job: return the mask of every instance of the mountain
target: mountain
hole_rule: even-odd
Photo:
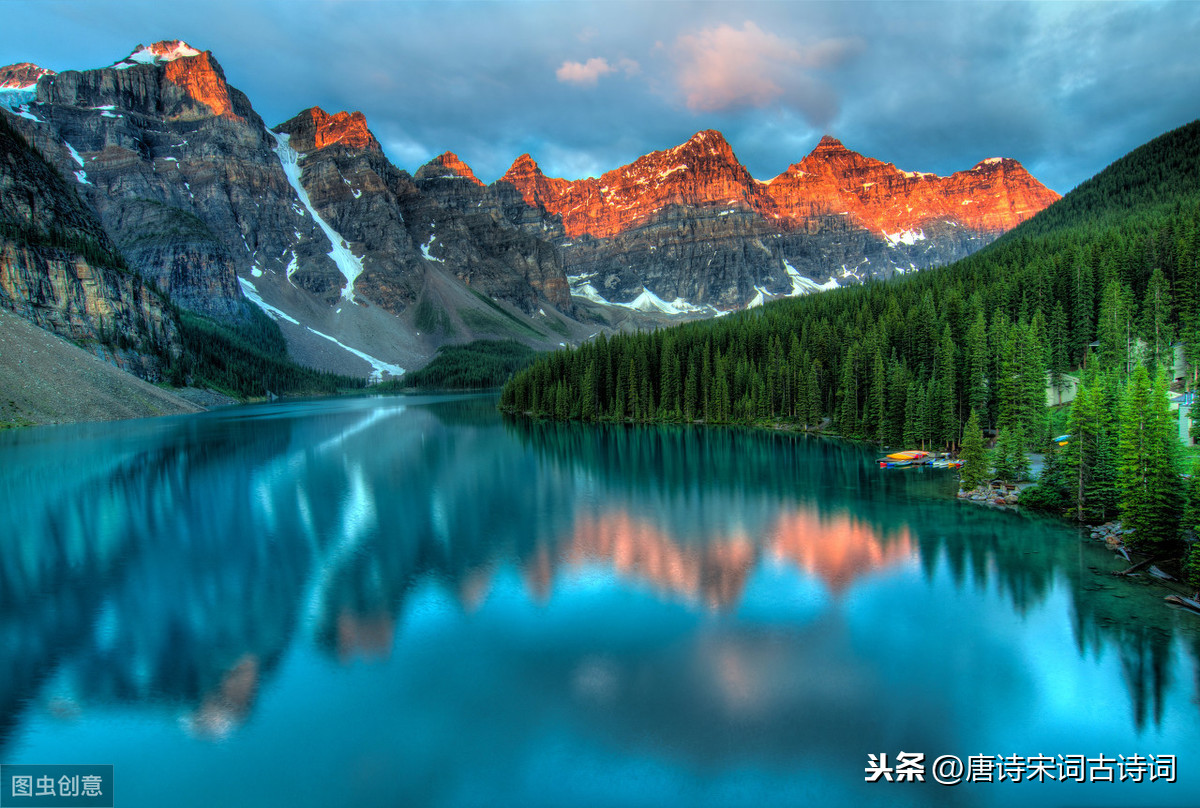
[[[291,211],[292,194],[271,148],[274,144],[244,95],[228,85],[215,58],[176,41],[139,48],[110,68],[42,75],[24,116],[15,121],[25,138],[65,176],[75,178],[76,190],[97,215],[133,269],[152,281],[182,307],[222,318],[236,318],[244,302],[237,280],[238,267],[268,255],[275,260],[291,246],[291,234],[298,231],[316,242],[315,228]],[[304,255],[315,262],[321,254],[311,250]]]
[[[770,183],[753,179],[720,132],[704,130],[676,148],[653,152],[601,176],[572,181],[546,177],[529,154],[519,157],[502,179],[485,186],[459,156],[446,151],[411,174],[391,163],[362,113],[308,109],[269,129],[246,96],[230,84],[214,55],[177,39],[142,46],[106,68],[56,73],[25,63],[0,69],[0,114],[68,183],[131,271],[177,306],[236,333],[263,334],[256,308],[276,321],[291,356],[308,366],[363,377],[396,374],[429,361],[441,346],[480,338],[513,339],[540,350],[583,341],[602,331],[633,331],[941,263],[974,250],[1054,198],[1014,161],[994,159],[945,178],[911,172],[850,152],[830,138]]]
[[[33,91],[36,87],[37,81],[44,75],[54,76],[54,72],[31,63],[18,63],[0,68],[0,89],[12,91]]]
[[[628,301],[646,293],[681,310],[707,305],[728,309],[756,303],[772,296],[790,296],[870,278],[879,278],[949,262],[972,252],[1059,198],[1039,183],[1015,160],[994,157],[948,177],[905,171],[849,150],[827,135],[807,157],[767,183],[752,178],[721,133],[707,129],[676,148],[654,152],[596,178],[571,181],[546,177],[530,155],[521,155],[499,182],[516,188],[526,204],[542,213],[541,228],[558,235],[575,294],[599,301]]]
[[[1086,367],[1091,406],[1119,411],[1116,381],[1135,363],[1168,369],[1179,344],[1187,364],[1170,378],[1177,387],[1195,388],[1200,360],[1200,120],[1135,149],[1060,200],[966,259],[883,284],[867,284],[764,306],[761,311],[588,343],[576,351],[539,358],[505,385],[501,403],[507,410],[560,419],[754,423],[836,430],[837,434],[897,447],[954,448],[971,418],[1024,444],[1024,450],[1043,447],[1052,434],[1045,394],[1051,379]],[[974,226],[982,228],[1023,216],[1026,206],[1009,181],[1022,178],[1016,168],[999,159],[944,179],[951,190],[988,189],[993,196]],[[856,165],[879,176],[892,170],[846,154],[835,143],[825,141],[825,158],[807,161],[806,174],[837,162],[831,173],[844,176]],[[906,191],[913,199],[925,190],[916,183]]]
[[[243,94],[229,84],[213,55],[174,39],[140,47],[110,67],[57,74],[26,64],[0,70],[0,102],[14,127],[72,184],[131,266],[183,308],[229,324],[246,320],[249,302],[266,311],[280,325],[292,355],[309,366],[358,375],[393,373],[428,360],[442,343],[482,336],[518,338],[545,349],[595,332],[555,310],[554,303],[573,308],[557,251],[499,217],[498,227],[443,206],[387,160],[362,115],[308,109],[272,132]]]
[[[177,325],[166,298],[131,270],[97,218],[62,177],[0,116],[0,306],[142,377],[159,380],[182,351]]]
[[[484,295],[509,302],[530,316],[547,302],[570,311],[571,302],[556,249],[520,231],[496,213],[494,203],[483,210],[484,189],[465,164],[446,154],[418,170],[415,178],[389,163],[360,113],[329,115],[319,108],[308,109],[275,129],[295,151],[303,152],[301,182],[313,209],[362,252],[362,275],[355,282],[356,291],[399,317],[423,296],[434,272],[447,281],[455,279]]]

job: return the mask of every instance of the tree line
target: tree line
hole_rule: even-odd
[[[1128,443],[1145,449],[1169,429],[1160,420],[1178,346],[1186,363],[1184,388],[1195,388],[1200,360],[1200,121],[1162,136],[1118,161],[1057,203],[988,247],[949,267],[785,301],[722,318],[596,341],[540,358],[505,385],[500,406],[507,411],[565,420],[634,422],[787,423],[894,446],[958,450],[973,414],[972,432],[995,437],[1002,471],[1019,472],[1027,451],[1046,447],[1050,425],[1046,396],[1073,374],[1082,384],[1070,425],[1084,437],[1069,444],[1062,466],[1076,474],[1073,510],[1087,521],[1151,507],[1145,503],[1183,503],[1178,474],[1172,464],[1174,495],[1165,495],[1166,478],[1121,451]],[[1140,477],[1116,474],[1127,466],[1140,468]],[[1143,537],[1171,532],[1165,527],[1144,530]],[[1140,423],[1137,439],[1124,434]]]

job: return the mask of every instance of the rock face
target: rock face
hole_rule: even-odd
[[[980,234],[1000,235],[1060,198],[1039,183],[1016,160],[989,157],[971,169],[943,177],[928,173],[901,171],[894,166],[850,151],[834,138],[826,135],[809,155],[769,182],[767,188],[782,214],[795,224],[832,211],[843,211],[857,223],[893,241],[901,240],[905,233],[918,233],[925,224],[952,223]]]
[[[660,300],[731,308],[762,301],[767,296],[805,293],[818,287],[881,277],[952,261],[973,251],[1058,199],[1012,159],[993,158],[949,177],[906,171],[845,149],[835,138],[825,137],[807,157],[767,183],[751,178],[720,133],[707,129],[676,148],[652,153],[598,177],[572,181],[546,177],[529,155],[521,155],[497,184],[514,188],[526,205],[542,214],[531,223],[557,235],[576,294],[613,301],[628,301],[648,289]]]
[[[943,263],[970,253],[1057,198],[1012,160],[993,158],[946,178],[912,172],[849,151],[831,137],[769,183],[752,178],[719,131],[704,130],[675,148],[654,152],[601,176],[573,181],[547,177],[529,155],[521,155],[501,179],[486,187],[457,155],[447,151],[411,174],[391,164],[361,113],[308,109],[270,131],[211,54],[174,39],[139,47],[109,68],[55,73],[27,63],[0,68],[0,114],[64,178],[134,273],[104,282],[126,284],[112,310],[124,329],[155,329],[156,318],[137,275],[182,307],[220,319],[237,320],[252,300],[278,321],[295,357],[316,367],[358,374],[420,364],[445,342],[509,336],[543,348],[585,338],[600,330],[655,325],[682,313],[698,316]],[[8,267],[36,267],[37,277],[61,277],[54,294],[63,299],[88,270],[45,264],[51,257],[17,256],[25,242],[6,245]],[[9,305],[36,307],[46,296],[9,269]],[[57,327],[86,334],[89,320],[67,306]]]
[[[0,68],[0,89],[16,90],[35,87],[39,79],[45,75],[54,76],[55,72],[30,63],[18,63]]]
[[[237,270],[276,268],[283,272],[293,257],[304,269],[295,280],[316,294],[336,298],[341,281],[324,236],[299,205],[276,156],[274,140],[243,94],[228,85],[222,70],[212,55],[175,40],[140,48],[110,68],[41,76],[27,116],[13,120],[28,140],[75,185],[133,267],[185,308],[222,318],[237,318],[245,304],[237,279]]]
[[[453,152],[447,151],[435,158],[419,169],[415,178],[419,180],[431,179],[435,177],[463,178],[480,187],[484,185],[475,175],[469,166],[465,163]]]
[[[572,305],[557,249],[523,232],[503,217],[471,170],[454,155],[446,153],[420,169],[415,178],[388,162],[360,112],[331,114],[312,107],[276,128],[302,156],[299,160],[300,180],[315,211],[344,237],[352,252],[360,256],[362,270],[354,282],[354,295],[399,316],[420,299],[432,273],[454,278],[488,297],[508,301],[530,316],[547,302],[568,311]]]
[[[162,295],[147,287],[140,276],[130,271],[103,227],[56,170],[41,158],[0,118],[0,305],[44,328],[69,339],[141,377],[153,380],[161,378],[165,363],[182,351],[175,321]]]
[[[463,161],[445,154],[416,179],[389,163],[361,113],[328,113],[313,107],[270,132],[242,93],[230,86],[212,54],[173,39],[141,47],[108,68],[54,74],[29,65],[15,65],[0,72],[13,87],[0,88],[0,104],[14,114],[7,118],[73,185],[133,268],[183,307],[217,318],[238,319],[251,299],[278,320],[296,358],[326,369],[355,373],[424,361],[443,341],[514,336],[548,348],[585,327],[561,314],[574,308],[558,248],[509,219],[502,201],[479,202],[485,190]],[[455,185],[470,188],[469,200]]]

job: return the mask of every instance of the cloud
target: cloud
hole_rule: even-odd
[[[585,63],[566,61],[557,69],[556,76],[560,82],[575,84],[582,86],[595,86],[601,76],[621,71],[628,76],[634,75],[641,70],[638,62],[625,58],[620,59],[615,65],[611,65],[605,58],[596,57],[590,59]]]
[[[617,68],[611,67],[606,59],[597,57],[590,59],[585,63],[566,61],[556,70],[556,76],[560,82],[577,84],[583,86],[594,86],[601,76],[614,72]]]
[[[809,73],[838,66],[862,48],[857,38],[829,38],[804,45],[763,30],[753,22],[747,20],[740,29],[724,24],[677,37],[673,51],[676,63],[678,84],[688,108],[695,112],[715,112],[780,104],[795,108],[814,124],[823,125],[836,113],[837,99],[832,90]]]
[[[454,150],[487,182],[503,174],[516,155],[529,151],[550,175],[577,176],[615,167],[650,151],[681,143],[699,128],[720,128],[753,175],[767,179],[802,157],[828,131],[856,150],[910,169],[950,174],[993,154],[1019,158],[1042,182],[1066,192],[1130,149],[1197,116],[1200,63],[1193,55],[1200,36],[1200,2],[1110,3],[968,3],[824,2],[652,3],[618,0],[601,3],[531,3],[508,0],[474,4],[465,16],[462,3],[307,3],[302,14],[281,14],[278,0],[207,0],[201,4],[122,0],[48,4],[41,0],[3,0],[0,52],[61,71],[112,64],[138,43],[177,37],[214,52],[231,83],[246,94],[271,126],[316,103],[329,111],[361,110],[392,160],[410,171],[441,151]],[[591,70],[595,84],[580,84],[565,77],[586,77]]]

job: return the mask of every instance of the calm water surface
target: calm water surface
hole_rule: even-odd
[[[0,436],[0,763],[114,763],[119,805],[457,806],[1092,805],[1200,805],[1199,619],[1164,606],[1160,590],[1106,575],[1118,562],[1060,522],[986,510],[947,499],[954,478],[936,470],[879,471],[872,452],[828,441],[729,429],[601,428],[504,421],[489,398],[422,397],[291,402],[149,421],[22,430]],[[863,783],[869,753],[959,756],[1176,754],[1177,783]]]

